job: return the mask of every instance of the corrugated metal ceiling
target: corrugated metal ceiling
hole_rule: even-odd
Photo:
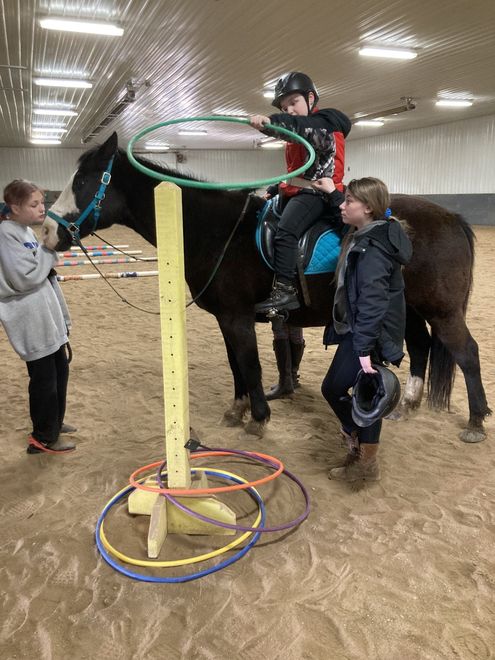
[[[98,142],[117,129],[122,144],[147,125],[177,117],[219,114],[269,113],[269,103],[262,95],[262,89],[291,68],[310,73],[319,88],[323,106],[337,107],[351,116],[378,112],[401,105],[400,97],[414,97],[417,109],[388,118],[383,129],[353,127],[352,138],[443,123],[461,118],[495,113],[495,2],[491,0],[360,0],[356,1],[328,0],[269,2],[265,0],[65,0],[0,0],[0,146],[30,146],[33,119],[49,119],[32,115],[32,108],[44,104],[70,104],[79,115],[69,120],[62,147],[80,146],[83,138],[90,135],[124,97],[129,80],[136,89],[136,99],[98,135]],[[177,148],[252,148],[260,134],[239,125],[209,124],[207,137],[179,137],[177,125],[160,136]],[[125,30],[124,37],[103,37],[48,31],[39,27],[38,18],[49,15],[117,21]],[[358,56],[358,46],[370,41],[391,45],[407,45],[420,49],[418,58],[409,62],[373,60]],[[32,79],[38,75],[66,76],[72,74],[94,82],[91,90],[64,90],[35,87]],[[440,93],[473,97],[474,106],[461,110],[438,109],[433,102]]]

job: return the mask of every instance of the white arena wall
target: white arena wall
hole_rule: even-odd
[[[346,169],[345,181],[368,175],[381,177],[393,192],[424,195],[451,209],[463,213],[472,224],[495,224],[495,114],[426,128],[352,139],[347,142]],[[195,175],[215,181],[246,181],[262,179],[284,172],[283,151],[260,150],[255,151],[237,150],[186,150],[179,153],[147,154],[147,157]],[[0,190],[12,179],[20,176],[35,181],[48,190],[61,190],[74,169],[77,159],[84,149],[30,148],[14,149],[0,147]]]
[[[384,180],[392,192],[423,195],[453,211],[461,214],[472,224],[495,225],[495,120],[495,114],[426,128],[386,134],[348,141],[346,155],[346,181],[371,174]]]

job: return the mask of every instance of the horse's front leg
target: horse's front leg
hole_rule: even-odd
[[[249,399],[248,390],[242,375],[233,349],[224,335],[224,339],[226,347],[229,363],[234,379],[234,400],[230,408],[226,410],[223,416],[223,422],[228,426],[242,426],[244,417],[250,406]]]
[[[228,356],[234,379],[235,393],[234,405],[224,414],[224,420],[229,424],[240,423],[248,406],[247,397],[248,395],[251,409],[251,418],[245,427],[246,432],[262,437],[264,433],[264,428],[270,417],[270,409],[266,400],[262,385],[260,364],[253,317],[219,317],[218,321],[226,344]]]

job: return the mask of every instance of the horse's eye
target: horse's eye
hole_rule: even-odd
[[[81,190],[83,187],[85,183],[85,182],[84,178],[79,176],[75,178],[73,184],[74,190]]]

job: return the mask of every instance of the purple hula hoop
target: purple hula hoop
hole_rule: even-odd
[[[172,504],[187,514],[204,522],[210,523],[223,528],[246,532],[276,532],[285,530],[296,526],[306,519],[310,511],[310,502],[308,492],[300,480],[292,473],[284,468],[283,473],[298,485],[304,497],[306,505],[304,512],[299,516],[293,520],[280,525],[269,527],[257,527],[255,528],[246,526],[229,524],[207,517],[192,510],[178,501],[178,500],[168,493],[162,493]],[[227,452],[234,455],[239,455],[268,465],[275,468],[279,467],[267,459],[254,455],[247,451],[227,449],[214,449],[202,447],[208,451],[218,451]],[[157,473],[157,481],[162,489],[164,486],[161,474],[166,466],[166,460],[160,466]]]

